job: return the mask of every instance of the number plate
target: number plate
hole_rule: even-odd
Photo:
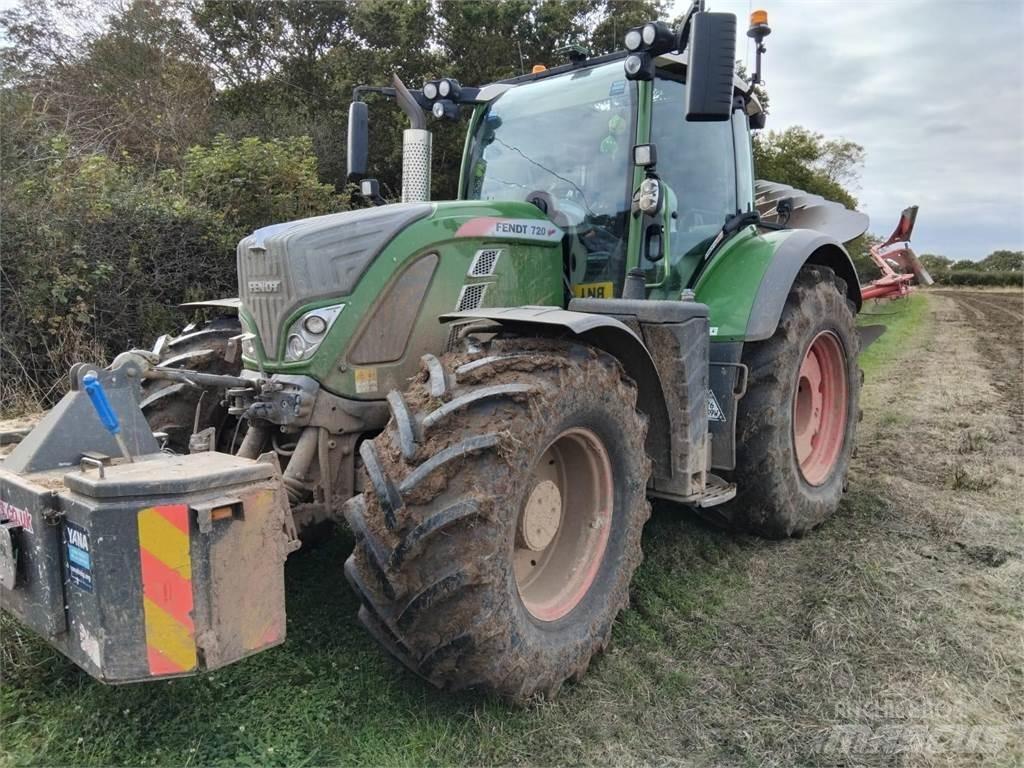
[[[614,298],[614,284],[609,280],[608,282],[603,282],[580,284],[574,285],[574,295],[578,298],[592,298],[607,299]]]

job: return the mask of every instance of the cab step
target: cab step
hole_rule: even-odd
[[[736,483],[730,483],[718,476],[707,472],[704,490],[701,496],[695,503],[696,507],[705,508],[716,506],[732,500],[736,496],[737,488]]]

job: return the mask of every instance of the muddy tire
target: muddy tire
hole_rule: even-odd
[[[358,617],[374,637],[403,664],[438,687],[449,690],[475,687],[518,702],[538,694],[553,696],[568,678],[578,679],[609,641],[615,616],[627,605],[631,578],[641,559],[641,531],[650,513],[645,491],[651,466],[644,451],[646,420],[636,409],[636,389],[614,358],[586,346],[553,340],[496,339],[478,353],[424,359],[423,370],[406,395],[389,394],[393,417],[382,435],[361,445],[368,491],[347,503],[345,513],[357,543],[344,568],[362,602]]]
[[[859,415],[859,397],[862,375],[858,367],[859,339],[855,325],[855,309],[847,297],[845,282],[824,266],[805,265],[790,291],[776,332],[769,340],[745,345],[742,361],[749,367],[748,389],[737,410],[737,466],[730,479],[739,485],[736,499],[712,510],[727,525],[776,539],[802,534],[825,521],[838,507],[845,487]]]
[[[218,441],[231,439],[221,434],[228,425],[229,417],[222,403],[222,394],[213,387],[200,390],[185,384],[160,380],[145,380],[142,385],[141,409],[154,432],[165,432],[168,437],[167,447],[177,453],[187,453],[189,441],[195,424],[197,407],[199,407],[199,430],[212,426],[218,428]],[[233,363],[228,361],[228,341],[242,332],[238,317],[228,316],[214,319],[203,324],[186,326],[181,335],[166,340],[160,352],[160,366],[195,370],[207,373],[237,375],[241,369],[241,355],[237,355]]]

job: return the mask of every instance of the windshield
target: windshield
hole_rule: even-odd
[[[570,234],[570,273],[573,284],[609,281],[619,285],[624,269],[630,194],[631,151],[635,121],[635,84],[626,81],[620,61],[597,67],[584,69],[515,87],[494,100],[484,110],[471,141],[466,198],[481,200],[533,201]]]

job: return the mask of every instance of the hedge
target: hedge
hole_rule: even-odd
[[[342,209],[343,203],[330,186],[319,184],[309,139],[273,141],[219,139],[210,147],[191,149],[183,167],[146,178],[129,165],[98,154],[77,155],[60,137],[52,142],[50,160],[35,174],[4,180],[0,204],[3,256],[0,269],[0,402],[5,413],[52,405],[66,389],[66,374],[73,362],[106,362],[122,350],[151,346],[156,336],[179,329],[185,318],[175,306],[183,301],[236,295],[234,247],[239,239],[258,226]]]

